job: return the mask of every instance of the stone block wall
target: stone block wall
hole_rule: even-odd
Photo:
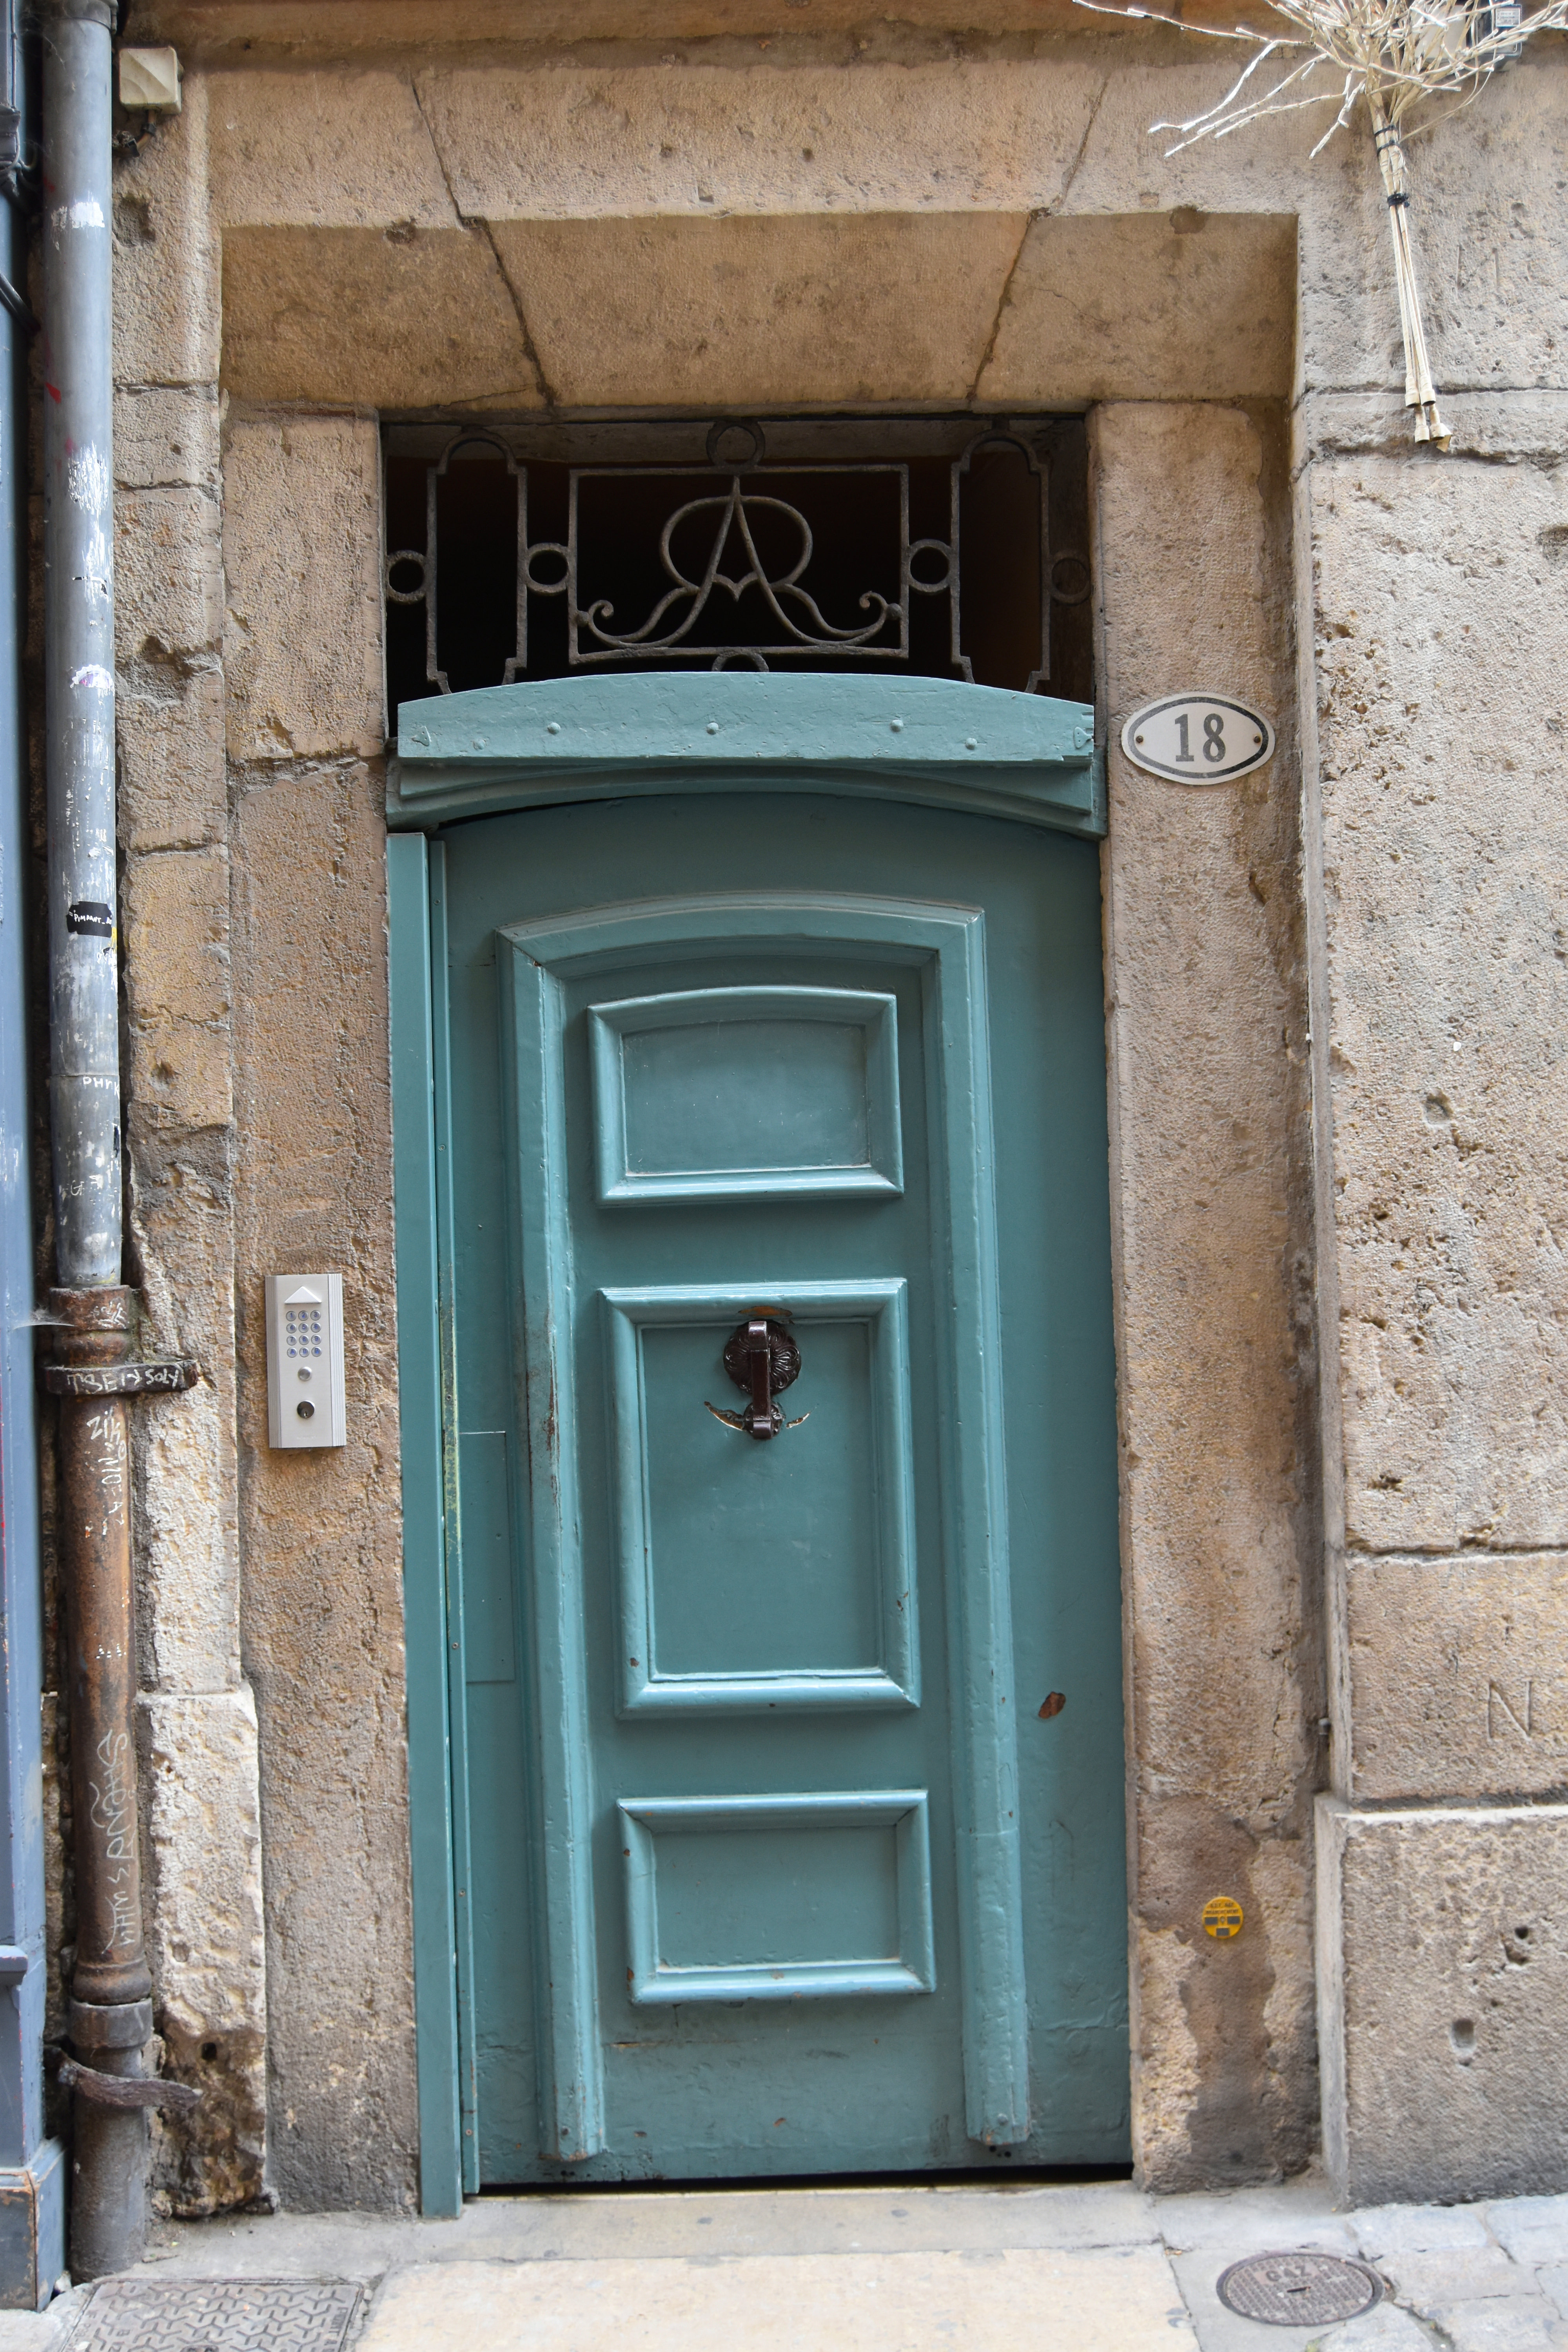
[[[1529,396],[1472,394],[1447,461],[1421,466],[1336,421],[1335,445],[1308,448],[1299,525],[1313,551],[1300,624],[1315,655],[1316,1005],[1322,1160],[1319,1221],[1331,1379],[1324,1428],[1334,1769],[1319,1835],[1330,1908],[1319,1961],[1326,2041],[1334,2055],[1324,2104],[1327,2151],[1336,2176],[1358,2200],[1555,2190],[1567,2177],[1563,1927],[1556,1895],[1568,1737],[1568,1418],[1564,1327],[1568,1312],[1568,834],[1561,785],[1568,725],[1568,388]]]
[[[128,1277],[142,1288],[150,1349],[195,1357],[203,1377],[189,1396],[149,1401],[133,1415],[144,1824],[155,2017],[168,2071],[205,2089],[196,2122],[156,2132],[156,2191],[172,2211],[196,2214],[251,2201],[263,2189],[267,2136],[267,2011],[257,1720],[240,1655],[233,1185],[244,1146],[234,1119],[230,850],[223,737],[221,504],[219,466],[217,253],[207,204],[205,92],[196,86],[182,116],[119,172],[114,222],[116,322],[117,641],[126,1028],[125,1122],[129,1181]]]
[[[1105,908],[1132,1852],[1137,1855],[1132,1955],[1135,2144],[1142,2176],[1169,2189],[1300,2168],[1314,2147],[1317,2104],[1311,1948],[1311,1796],[1321,1779],[1322,1634],[1316,1559],[1316,1432],[1305,978],[1294,732],[1287,719],[1274,763],[1231,788],[1176,789],[1130,766],[1112,733]],[[1113,718],[1194,680],[1211,680],[1282,717],[1289,712],[1290,581],[1281,416],[1206,403],[1103,404],[1091,413],[1100,691]],[[1239,1900],[1248,1923],[1235,1943],[1215,1943],[1200,1925],[1209,1895]],[[1206,538],[1226,551],[1212,583],[1194,595],[1190,551]]]
[[[1294,2169],[1316,2145],[1319,2002],[1329,2156],[1356,2194],[1452,2194],[1512,2136],[1531,2152],[1489,2186],[1555,2185],[1547,2131],[1517,2132],[1517,2100],[1568,2105],[1559,2017],[1545,1902],[1563,1779],[1563,1084],[1568,449],[1563,47],[1533,55],[1418,155],[1415,227],[1454,453],[1410,447],[1382,201],[1360,138],[1310,163],[1300,118],[1170,159],[1146,127],[1217,97],[1226,62],[1178,36],[985,1],[959,38],[932,2],[867,28],[831,0],[785,33],[734,0],[721,23],[600,1],[500,37],[482,0],[449,0],[437,47],[393,49],[376,9],[136,0],[127,37],[182,45],[186,108],[121,167],[116,219],[121,805],[134,1266],[161,1345],[196,1356],[204,1384],[138,1417],[146,1784],[159,2022],[176,2070],[216,2087],[198,2129],[168,2134],[160,2178],[172,2206],[406,2204],[416,2189],[385,1025],[377,416],[902,407],[1089,409],[1104,719],[1179,683],[1229,684],[1277,716],[1279,757],[1231,792],[1184,795],[1112,761],[1105,889],[1127,1604],[1135,2134],[1143,2178],[1168,2188]],[[321,1263],[346,1270],[351,1443],[341,1455],[278,1457],[266,1447],[261,1276]],[[1197,1925],[1210,1894],[1239,1895],[1247,1930],[1220,1948]],[[1468,2120],[1445,2137],[1444,2085]]]
[[[223,432],[217,362],[219,235],[208,206],[205,85],[193,75],[184,112],[121,170],[117,188],[118,626],[132,1271],[151,1311],[153,1344],[196,1357],[204,1378],[191,1396],[151,1402],[136,1416],[143,1778],[156,2018],[169,2069],[206,2092],[194,2121],[159,2126],[156,2189],[170,2211],[194,2215],[275,2196],[293,2204],[405,2206],[416,2183],[386,1068],[377,436],[369,421],[289,417]],[[321,1263],[347,1269],[352,1446],[342,1455],[275,1456],[267,1447],[262,1276]]]

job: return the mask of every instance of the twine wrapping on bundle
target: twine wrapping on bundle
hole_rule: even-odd
[[[1446,451],[1451,437],[1441,418],[1430,369],[1408,226],[1408,198],[1403,142],[1398,125],[1388,121],[1381,98],[1369,100],[1375,145],[1389,212],[1405,368],[1405,406],[1415,408],[1415,439],[1433,441]]]
[[[1221,138],[1271,115],[1338,101],[1335,118],[1311,152],[1315,158],[1363,100],[1367,110],[1389,214],[1405,366],[1405,404],[1415,411],[1415,439],[1448,446],[1430,368],[1410,234],[1404,120],[1415,108],[1423,110],[1411,136],[1471,102],[1495,72],[1540,31],[1568,31],[1568,0],[1546,0],[1529,14],[1517,0],[1265,0],[1270,15],[1297,29],[1272,33],[1199,25],[1138,5],[1110,5],[1110,0],[1076,0],[1094,11],[1173,25],[1181,30],[1243,43],[1254,52],[1240,75],[1215,105],[1184,121],[1155,122],[1150,131],[1179,133],[1170,156],[1205,138]],[[1270,61],[1286,68],[1265,88],[1253,80]],[[1325,67],[1334,78],[1332,87],[1322,87]]]

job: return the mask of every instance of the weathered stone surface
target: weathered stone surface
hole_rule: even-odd
[[[1442,2305],[1511,2296],[1529,2292],[1531,2281],[1496,2244],[1478,2248],[1405,2253],[1382,2258],[1380,2267],[1401,2300],[1422,2311]]]
[[[1384,2302],[1334,2331],[1331,2340],[1337,2352],[1431,2352],[1432,2337],[1420,2323],[1408,2313]]]
[[[1442,2332],[1442,2340],[1456,2352],[1559,2352],[1562,2340],[1554,2307],[1544,2298],[1521,2295],[1504,2308],[1491,2301],[1434,2305],[1427,2315]]]
[[[815,49],[822,34],[832,36],[832,52],[857,58],[908,56],[911,31],[924,43],[920,54],[942,58],[952,50],[953,0],[907,0],[896,16],[867,17],[862,0],[814,0],[809,37],[792,20],[784,34],[775,0],[530,0],[525,34],[552,63],[563,44],[621,39],[677,66],[686,43],[724,41],[751,58]],[[313,0],[135,0],[130,22],[137,41],[173,41],[195,53],[231,58],[237,53],[270,49],[281,58],[318,62],[323,50],[335,58],[405,51],[430,34],[425,0],[336,0],[325,11]],[[1083,21],[1068,0],[964,0],[963,17],[966,34],[1048,33],[1083,36]],[[516,0],[442,0],[440,37],[456,48],[517,42],[520,31]],[[1188,21],[1230,25],[1215,0],[1197,0]]]
[[[979,371],[1026,220],[1005,213],[510,222],[497,224],[494,242],[519,296],[551,398],[565,406],[666,405],[724,406],[963,402]]]
[[[238,1592],[235,1506],[234,1384],[231,1364],[205,1348],[196,1360],[204,1370],[199,1385],[176,1399],[158,1400],[139,1412],[133,1433],[138,1488],[136,1524],[141,1593],[138,1664],[142,1684],[168,1691],[224,1687],[239,1679]],[[221,1294],[204,1304],[231,1328],[213,1335],[232,1352],[232,1320]]]
[[[226,563],[228,600],[225,652],[230,753],[237,761],[272,761],[310,754],[380,751],[383,736],[380,647],[379,453],[374,425],[353,418],[237,419],[230,427],[226,457]]]
[[[1277,397],[1290,388],[1295,311],[1293,219],[1287,215],[1037,218],[990,210],[843,211],[501,220],[490,230],[242,227],[226,238],[225,384],[248,400],[530,409],[543,400],[571,408],[639,403],[706,405],[984,400],[1073,407],[1096,398]]]
[[[1352,1709],[1351,1798],[1361,1803],[1404,1799],[1457,1799],[1559,1795],[1568,1785],[1568,1554],[1350,1559],[1346,1571]]]
[[[1403,362],[1386,209],[1363,116],[1313,161],[1310,151],[1331,120],[1331,104],[1168,155],[1176,134],[1150,131],[1154,122],[1181,123],[1220,99],[1237,71],[1228,46],[1171,34],[1153,34],[1142,56],[1124,47],[1107,57],[1106,91],[1062,209],[1110,214],[1141,205],[1160,213],[1188,205],[1211,213],[1292,212],[1300,216],[1300,382],[1308,389],[1403,386]],[[1549,226],[1562,212],[1563,62],[1560,48],[1539,43],[1470,108],[1411,144],[1411,226],[1438,386],[1563,386],[1568,379],[1560,322],[1568,296],[1568,256]]]
[[[1300,380],[1307,388],[1393,386],[1403,378],[1385,210],[1369,142],[1358,125],[1312,161],[1317,118],[1294,117],[1171,157],[1152,123],[1195,114],[1223,90],[1233,68],[1228,53],[1156,32],[1136,47],[1105,26],[1083,27],[1073,47],[1014,57],[794,48],[785,56],[555,65],[552,70],[425,65],[410,83],[384,66],[333,76],[220,74],[212,80],[216,197],[224,219],[259,231],[296,223],[369,229],[372,244],[321,251],[256,247],[226,297],[229,379],[251,397],[364,399],[366,372],[342,350],[341,296],[361,286],[359,332],[422,320],[424,351],[446,303],[431,271],[374,253],[374,231],[435,227],[453,217],[521,222],[737,215],[916,215],[969,209],[998,215],[1301,217]],[[1568,289],[1563,242],[1544,234],[1560,183],[1561,60],[1542,49],[1457,123],[1440,127],[1415,151],[1416,241],[1438,382],[1510,389],[1567,381],[1557,324]],[[1183,308],[1124,252],[1103,289],[1085,281],[1062,217],[1037,224],[1039,320],[1027,333],[1019,285],[1018,393],[1002,373],[987,397],[1020,398],[1064,332],[1069,347],[1037,397],[1244,396],[1275,390],[1290,363],[1295,288],[1281,304],[1270,266],[1263,310],[1237,249],[1216,237],[1167,259],[1219,315],[1221,342],[1205,376],[1201,336],[1182,337]],[[502,364],[503,382],[484,382],[461,345],[447,355],[448,384],[405,399],[530,398],[528,371]],[[469,309],[488,316],[497,299],[477,249],[463,275]],[[416,362],[395,332],[374,373],[403,384]],[[1173,335],[1181,362],[1167,385],[1158,369]],[[504,302],[495,315],[509,354]]]
[[[1089,57],[879,61],[803,58],[779,68],[754,54],[743,62],[674,62],[667,66],[565,63],[546,73],[517,67],[425,65],[416,74],[420,106],[458,204],[465,216],[524,220],[723,213],[814,214],[1035,210],[1060,200],[1105,82],[1101,67]]]
[[[454,226],[458,216],[409,74],[391,68],[307,74],[253,66],[206,76],[210,151],[210,196],[215,219],[223,230],[251,225],[416,226],[426,227]]]
[[[488,401],[515,412],[537,408],[544,401],[535,363],[491,240],[481,228],[323,229],[268,226],[233,229],[224,238],[222,382],[237,399],[332,407],[463,407]]]
[[[1047,217],[1031,222],[1010,281],[992,354],[978,381],[977,397],[991,403],[1050,401],[1070,407],[1098,400],[1230,400],[1286,395],[1291,385],[1296,305],[1296,222],[1290,215],[1210,215],[1190,209],[1171,215]]]
[[[137,1110],[163,1124],[187,1129],[226,1124],[231,1115],[229,1054],[228,857],[225,848],[163,853],[133,860],[127,867],[122,895],[131,1062],[128,1093]]]
[[[149,1355],[188,1355],[198,1365],[198,1386],[178,1396],[145,1399],[132,1418],[138,1580],[138,1664],[142,1683],[163,1691],[210,1690],[233,1685],[239,1677],[232,1196],[233,1130],[222,1126],[191,1132],[164,1124],[156,1109],[145,1119],[133,1100],[128,1112],[128,1254],[143,1305],[140,1343]]]
[[[1568,2243],[1568,2195],[1560,2194],[1526,2198],[1492,2210],[1488,2216],[1494,2235],[1517,2262],[1524,2264],[1552,2262]]]
[[[232,1691],[142,1697],[140,1722],[147,1847],[151,1865],[150,1941],[156,2025],[167,2051],[165,2071],[204,2089],[202,2105],[174,2130],[161,2128],[156,2135],[154,2188],[166,2211],[197,2215],[247,2202],[261,2190],[266,2159],[265,1970],[256,1713],[250,1692],[244,1685]]]
[[[1362,2211],[1355,2218],[1356,2237],[1362,2252],[1372,2260],[1430,2252],[1483,2252],[1493,2244],[1480,2211],[1469,2207],[1452,2208],[1426,2205],[1392,2205]]]
[[[114,403],[114,462],[117,485],[132,489],[164,489],[185,487],[217,491],[220,473],[219,415],[216,384],[192,387],[140,387],[117,389]]]
[[[162,121],[133,159],[117,160],[114,185],[114,378],[120,385],[197,386],[216,379],[220,329],[218,254],[207,205],[205,85],[199,75],[186,78],[181,113]]]
[[[1450,456],[1559,463],[1568,444],[1568,392],[1551,390],[1520,392],[1457,393],[1444,390],[1441,411],[1451,435]],[[1293,414],[1297,466],[1319,457],[1373,454],[1404,458],[1411,447],[1411,419],[1400,394],[1319,392],[1303,394]]]
[[[1561,1892],[1568,1864],[1568,1807],[1403,1810],[1366,1814],[1328,1798],[1319,1800],[1319,1859],[1324,1928],[1320,1939],[1326,2166],[1339,2191],[1352,2200],[1453,2200],[1516,2195],[1557,2187],[1568,2172],[1568,1937],[1563,1933]]]
[[[1300,2162],[1310,2144],[1314,2097],[1308,1896],[1317,1631],[1301,1580],[1311,1539],[1311,1359],[1305,1358],[1304,1012],[1282,558],[1272,517],[1279,458],[1243,411],[1174,404],[1106,406],[1090,421],[1102,685],[1110,731],[1110,831],[1105,858],[1113,1213],[1136,1844],[1135,2133],[1143,2175],[1160,2189],[1253,2176]],[[1286,721],[1275,765],[1228,789],[1187,792],[1128,769],[1116,742],[1121,718],[1147,697],[1215,676]],[[1241,1901],[1248,1925],[1235,1943],[1214,1944],[1198,1924],[1205,1901],[1222,1893]],[[1228,560],[1194,575],[1193,546],[1217,537]]]
[[[216,650],[222,636],[223,599],[219,513],[212,495],[195,488],[121,491],[116,499],[116,657],[130,663],[153,661],[180,671],[184,657]]]
[[[1561,1204],[1568,1183],[1568,808],[1561,791],[1568,621],[1560,552],[1568,527],[1568,469],[1425,462],[1414,452],[1318,464],[1310,476],[1335,1200],[1341,1299],[1346,1534],[1352,1547],[1390,1551],[1568,1545],[1568,1270],[1561,1238]]]
[[[130,854],[219,845],[226,836],[227,805],[225,754],[226,685],[218,660],[158,656],[150,653],[121,663],[117,675],[116,719],[120,762],[119,823],[121,845]]]
[[[284,2201],[320,2207],[399,2206],[415,2194],[416,2129],[413,2038],[386,993],[385,887],[379,771],[347,763],[281,770],[239,793],[236,823],[237,1110],[250,1146],[237,1171],[245,1648],[260,1717],[269,1962],[273,2177]],[[268,1449],[262,1278],[268,1272],[321,1269],[343,1272],[349,1443],[331,1452],[281,1454]]]

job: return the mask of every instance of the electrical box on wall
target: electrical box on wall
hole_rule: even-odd
[[[342,1277],[337,1274],[268,1276],[265,1281],[268,1378],[269,1444],[276,1448],[317,1448],[346,1444],[342,1326]]]

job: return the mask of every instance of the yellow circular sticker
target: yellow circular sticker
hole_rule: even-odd
[[[1217,1940],[1231,1940],[1238,1935],[1243,1926],[1244,1915],[1240,1905],[1229,1897],[1215,1896],[1205,1905],[1201,1915],[1202,1924],[1209,1937]]]

